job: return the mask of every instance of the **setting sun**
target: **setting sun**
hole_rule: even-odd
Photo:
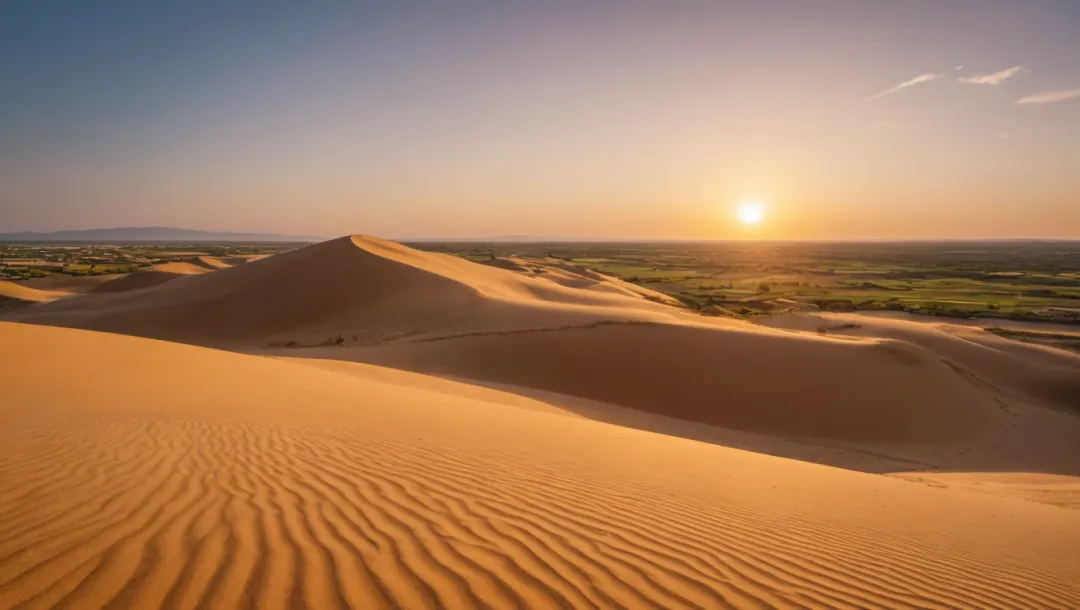
[[[736,214],[741,223],[751,225],[755,225],[759,223],[764,219],[766,212],[765,206],[761,203],[757,202],[743,202],[738,205]]]
[[[0,607],[165,608],[291,605],[317,608],[746,607],[1080,608],[1080,0],[794,0],[471,2],[0,1]]]

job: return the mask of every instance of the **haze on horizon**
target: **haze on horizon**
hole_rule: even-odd
[[[1080,2],[973,0],[876,3],[842,0],[746,2],[550,2],[528,7],[480,1],[428,7],[358,3],[319,7],[276,0],[255,5],[116,1],[87,3],[15,0],[0,11],[0,232],[147,225],[311,235],[371,234],[394,238],[449,238],[518,234],[661,239],[817,239],[1080,238]],[[738,224],[735,207],[746,200],[763,202],[769,213],[757,224]]]

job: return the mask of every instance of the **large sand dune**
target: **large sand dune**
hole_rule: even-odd
[[[885,332],[861,338],[775,330],[738,321],[699,317],[656,302],[580,270],[549,268],[545,274],[530,275],[413,249],[365,236],[326,242],[270,258],[132,292],[45,304],[13,315],[12,319],[108,331],[244,350],[382,364],[396,368],[563,394],[677,418],[776,436],[894,444],[959,445],[999,437],[1030,404],[1068,410],[1080,403],[1080,357],[1043,352],[1038,359],[909,323],[891,322]]]
[[[1006,339],[976,328],[945,323],[921,323],[849,314],[816,314],[792,316],[774,316],[763,318],[762,323],[773,327],[804,331],[824,331],[834,336],[889,338],[921,346],[980,375],[1012,392],[1044,399],[1049,403],[1063,405],[1080,413],[1080,354]]]
[[[1016,499],[948,489],[744,452],[454,393],[448,381],[425,389],[404,388],[398,374],[355,364],[347,374],[281,361],[130,337],[16,324],[0,324],[2,477],[0,492],[0,607],[411,607],[927,607],[1074,608],[1080,605],[1076,552],[1080,545],[1080,512]]]
[[[790,335],[759,333],[744,329],[715,329],[663,324],[613,324],[594,327],[500,335],[482,335],[341,351],[358,359],[411,370],[522,386],[592,399],[690,420],[776,434],[878,441],[926,441],[963,439],[974,435],[995,407],[992,399],[931,354],[895,342],[848,342]],[[331,349],[312,353],[332,357]]]
[[[365,343],[408,337],[442,336],[447,334],[589,324],[601,320],[670,319],[675,309],[638,298],[598,291],[569,288],[546,280],[472,263],[450,256],[420,252],[375,238],[355,237],[338,239],[280,255],[135,292],[96,299],[63,302],[36,309],[21,320],[198,343],[237,346],[263,346],[273,342],[316,343],[339,335]]]
[[[559,266],[513,271],[514,261],[483,265],[365,237],[352,236],[240,265],[224,259],[151,272],[175,275],[162,283],[36,302],[3,315],[28,324],[0,323],[0,607],[346,607],[912,607],[1071,608],[1080,606],[1080,486],[1080,357],[1055,349],[1019,344],[972,329],[827,316],[777,316],[767,326],[698,316],[663,304],[660,296],[581,269]]]

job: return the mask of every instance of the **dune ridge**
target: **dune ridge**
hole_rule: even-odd
[[[773,327],[804,331],[824,329],[835,336],[883,338],[919,345],[946,359],[962,374],[967,374],[977,383],[988,384],[1006,395],[1021,395],[1073,413],[1080,413],[1080,355],[1073,352],[1009,340],[980,329],[945,323],[930,324],[846,314],[815,314],[798,316],[775,316],[764,319],[762,323]]]
[[[198,256],[193,263],[205,269],[212,270],[218,270],[228,268],[239,262],[237,261],[229,262],[220,257],[208,256]]]
[[[25,286],[42,290],[63,292],[72,295],[78,295],[88,293],[100,284],[124,277],[122,274],[110,274],[106,275],[84,276],[57,275],[23,280],[17,283]]]
[[[311,356],[346,358],[420,372],[517,385],[581,397],[710,424],[782,435],[817,436],[857,440],[930,441],[954,440],[975,434],[983,424],[983,415],[994,408],[992,400],[930,355],[898,346],[869,342],[852,344],[734,330],[651,324],[601,326],[497,336],[483,335],[346,350],[313,350]],[[774,371],[785,371],[785,383],[766,383]]]
[[[346,237],[267,258],[135,292],[92,301],[69,302],[38,308],[21,321],[68,326],[195,343],[237,346],[264,345],[276,341],[316,342],[337,335],[356,337],[358,342],[373,342],[405,337],[418,337],[468,331],[585,324],[599,320],[668,319],[675,310],[646,300],[601,292],[569,288],[548,281],[476,264],[447,255],[423,253],[393,243],[367,237]]]
[[[896,444],[984,444],[1007,433],[1030,404],[1068,410],[1080,401],[1080,358],[1044,353],[1041,360],[909,324],[893,323],[892,331],[860,336],[789,332],[739,321],[698,316],[613,287],[612,281],[553,268],[549,273],[530,275],[410,248],[369,236],[340,238],[253,262],[130,292],[45,304],[7,316],[14,320],[114,332],[267,354],[345,360],[569,395],[691,421],[778,436]]]
[[[121,274],[82,276],[71,276],[61,275],[25,280],[18,282],[0,281],[0,299],[18,302],[22,304],[37,303],[46,303],[85,294],[106,294],[146,288],[188,275],[206,273],[208,269],[189,263],[173,262],[156,265],[149,269],[128,274]]]
[[[525,607],[923,607],[1072,608],[1080,604],[1075,552],[1080,546],[1080,512],[796,462],[469,397],[402,387],[375,368],[343,374],[283,361],[138,338],[0,322],[0,349],[24,355],[0,370],[4,486],[0,498],[0,606],[43,607]],[[102,375],[82,364],[92,359],[126,372],[124,376]],[[48,385],[57,370],[65,371],[66,383]]]
[[[60,290],[49,290],[31,287],[19,282],[0,280],[0,307],[5,305],[14,306],[36,303],[45,303],[67,296],[71,293]]]
[[[153,268],[121,276],[110,281],[98,284],[88,291],[92,294],[105,294],[135,290],[140,290],[151,287],[184,277],[206,273],[208,269],[189,263],[173,262],[156,265]]]

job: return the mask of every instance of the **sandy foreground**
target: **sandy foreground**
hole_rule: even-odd
[[[1080,359],[1059,350],[1015,343],[984,333],[886,320],[844,329],[844,320],[778,320],[777,329],[689,316],[603,278],[533,277],[358,237],[130,290],[69,296],[21,307],[0,324],[0,608],[471,607],[897,607],[1080,608],[1080,419],[1076,415]],[[803,332],[825,323],[836,332]]]

